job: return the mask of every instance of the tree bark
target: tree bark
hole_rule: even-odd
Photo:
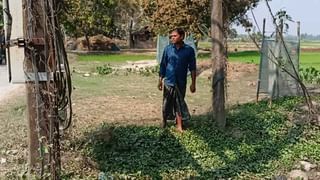
[[[132,31],[133,25],[133,21],[131,18],[129,25],[128,38],[129,44],[129,48],[135,48],[135,46]]]
[[[26,80],[27,110],[28,127],[29,145],[29,155],[28,159],[29,167],[29,173],[43,174],[44,162],[47,158],[45,156],[43,152],[43,147],[46,142],[48,135],[47,129],[48,121],[46,110],[46,105],[40,102],[45,102],[46,98],[43,93],[46,89],[46,82],[40,82],[36,83],[35,79],[38,79],[38,72],[46,72],[44,63],[40,59],[45,56],[44,53],[44,45],[39,44],[33,47],[38,54],[35,57],[31,50],[26,48],[25,51],[25,62],[24,71],[27,73],[34,74],[34,79]],[[31,2],[25,0],[23,1],[24,21],[24,37],[29,40],[31,40],[35,38],[44,39],[43,11],[43,7],[40,2],[31,1]],[[31,16],[36,16],[35,20],[31,22]]]
[[[225,101],[225,50],[223,42],[224,42],[223,19],[222,0],[212,0],[211,19],[211,26],[212,48],[212,63],[213,67],[212,68],[213,73],[212,82],[213,98],[212,96],[213,115],[219,128],[222,130],[225,128],[226,124]]]
[[[54,52],[53,33],[48,28],[47,21],[48,14],[45,14],[46,4],[42,1],[30,1],[24,0],[23,4],[24,20],[23,18],[24,30],[24,37],[26,41],[30,42],[25,49],[24,71],[28,74],[32,74],[31,78],[26,80],[28,124],[29,136],[29,155],[28,159],[29,167],[29,174],[40,176],[42,179],[46,173],[50,172],[51,178],[49,179],[59,179],[60,167],[60,149],[55,149],[55,145],[53,141],[59,138],[58,122],[56,118],[55,102],[55,88],[52,82],[52,74],[56,71],[55,50]],[[41,79],[39,74],[45,74]],[[55,156],[51,156],[54,152]]]
[[[89,35],[87,34],[85,34],[85,38],[87,43],[88,49],[88,51],[91,51],[90,42]]]

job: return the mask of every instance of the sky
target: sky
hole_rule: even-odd
[[[306,33],[316,35],[320,35],[320,0],[273,0],[269,2],[274,14],[281,9],[286,10],[288,14],[292,17],[294,21],[301,21],[301,33]],[[265,0],[261,0],[258,6],[253,11],[254,14],[258,22],[259,26],[262,31],[263,18],[266,18],[267,21],[266,26],[266,31],[273,31],[274,27],[272,24],[271,17],[266,4]],[[288,33],[292,35],[297,35],[297,27],[296,23],[289,23],[290,28]],[[236,27],[239,34],[245,34],[244,28],[240,27]],[[247,15],[253,20],[250,10]]]

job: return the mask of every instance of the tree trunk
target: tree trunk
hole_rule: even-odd
[[[134,48],[135,47],[134,42],[132,31],[133,25],[133,20],[131,19],[130,21],[128,34],[129,36],[128,35],[129,44],[129,48]]]
[[[212,48],[212,66],[213,64],[212,71],[213,71],[212,84],[213,95],[212,104],[214,113],[213,114],[219,128],[222,130],[224,129],[226,125],[225,102],[225,83],[224,85],[225,79],[225,50],[223,40],[224,40],[223,21],[222,0],[212,0],[211,21],[211,26]]]
[[[85,37],[88,48],[88,51],[91,51],[90,42],[88,34],[85,34]]]

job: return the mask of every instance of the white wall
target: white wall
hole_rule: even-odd
[[[23,69],[24,55],[24,48],[19,48],[16,46],[12,46],[14,47],[10,47],[10,53],[11,67],[12,79],[12,83],[24,83],[25,81],[24,73]],[[23,15],[22,4],[22,0],[9,0],[9,4],[10,12],[12,16],[12,26],[11,39],[23,38]],[[4,24],[5,24],[6,27],[6,21]]]

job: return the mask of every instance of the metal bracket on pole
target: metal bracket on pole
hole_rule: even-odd
[[[44,38],[34,38],[26,40],[27,39],[22,38],[18,38],[16,39],[8,40],[6,43],[6,47],[18,46],[18,47],[35,46],[43,46],[45,45],[45,41]]]
[[[6,48],[12,47],[14,46],[18,46],[19,48],[21,47],[25,47],[25,39],[23,38],[16,38],[18,39],[7,40],[5,44]]]
[[[33,72],[25,72],[25,78],[26,82],[35,82],[37,78],[39,80],[37,81],[44,82],[49,81],[53,81],[53,73],[51,72],[38,72],[38,76],[36,79],[35,75],[37,75]]]
[[[45,39],[41,37],[42,38],[36,37],[38,38],[32,38],[27,40],[27,45],[32,46],[43,46],[47,43],[45,43]]]

